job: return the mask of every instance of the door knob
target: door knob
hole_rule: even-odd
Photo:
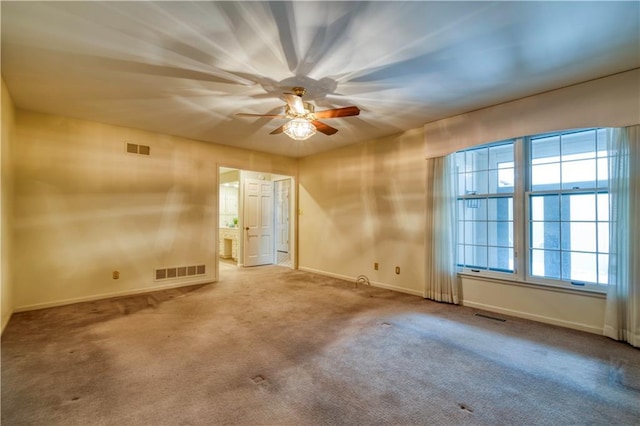
[[[246,231],[250,231],[248,230],[251,228],[247,227],[245,229]]]

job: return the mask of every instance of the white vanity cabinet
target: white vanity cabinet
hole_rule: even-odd
[[[219,235],[220,247],[219,249],[220,257],[225,258],[231,258],[237,262],[237,253],[239,228],[227,228],[223,227],[219,229]]]

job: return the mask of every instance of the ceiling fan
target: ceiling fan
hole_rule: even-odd
[[[252,117],[259,117],[280,118],[291,119],[286,123],[273,131],[269,134],[279,134],[283,132],[293,139],[298,140],[306,140],[318,131],[327,135],[332,135],[338,132],[338,130],[318,120],[323,119],[346,117],[359,115],[360,109],[355,106],[331,109],[316,112],[313,104],[303,101],[302,97],[306,92],[305,87],[293,87],[293,93],[285,93],[284,96],[287,103],[284,108],[284,114],[258,114],[238,113],[237,116]]]

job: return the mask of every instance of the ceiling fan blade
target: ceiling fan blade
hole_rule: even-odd
[[[338,130],[319,121],[316,120],[311,123],[316,127],[317,131],[318,131],[325,134],[326,135],[332,135],[338,132]]]
[[[244,117],[261,117],[280,118],[286,118],[286,116],[285,115],[277,114],[262,114],[242,113],[237,113],[234,115]]]
[[[284,94],[284,97],[289,107],[294,113],[304,115],[306,112],[303,102],[301,97],[294,94]]]
[[[320,111],[316,111],[314,114],[316,117],[321,119],[354,116],[359,115],[360,111],[359,107],[353,106],[348,106],[348,107],[332,109]]]
[[[280,127],[276,129],[269,133],[272,135],[279,134],[283,132],[284,125],[280,126]]]

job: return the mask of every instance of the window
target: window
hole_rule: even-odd
[[[516,279],[545,284],[591,287],[607,285],[609,240],[608,153],[606,147],[606,129],[585,129],[523,138],[484,146],[456,153],[457,174],[458,254],[458,266],[467,272],[509,274]]]
[[[458,172],[458,233],[459,239],[458,250],[459,264],[469,268],[477,269],[514,272],[513,220],[514,170],[514,143],[508,143],[459,152],[455,155]]]
[[[609,233],[608,213],[609,209],[608,194],[608,159],[606,147],[606,129],[596,129],[548,136],[530,138],[530,160],[528,164],[530,175],[530,190],[528,194],[529,260],[529,274],[534,277],[566,281],[576,285],[582,285],[586,283],[607,284],[608,274],[608,253]]]

